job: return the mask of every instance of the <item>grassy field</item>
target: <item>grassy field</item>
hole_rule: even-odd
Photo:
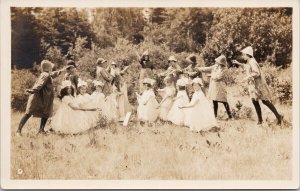
[[[116,125],[101,129],[95,129],[80,135],[72,136],[65,136],[54,134],[43,136],[36,136],[39,125],[39,120],[34,118],[29,120],[24,128],[22,137],[16,137],[15,132],[22,113],[12,113],[12,120],[11,175],[13,179],[207,179],[211,180],[216,179],[246,179],[259,180],[292,179],[292,136],[293,132],[290,123],[292,119],[292,113],[291,106],[277,104],[277,109],[285,116],[285,123],[280,127],[275,125],[275,118],[272,113],[263,106],[263,116],[266,122],[261,126],[257,126],[255,112],[250,112],[251,118],[243,118],[232,121],[224,120],[225,116],[224,107],[219,106],[220,119],[220,132],[191,133],[188,128],[175,126],[170,124],[158,123],[151,127],[140,126],[135,122],[131,122],[128,127]],[[233,108],[238,97],[244,107],[253,108],[248,97],[240,97],[230,94],[229,102]]]

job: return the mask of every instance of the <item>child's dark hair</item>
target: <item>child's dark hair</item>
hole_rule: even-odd
[[[178,88],[180,91],[185,90],[186,90],[186,87],[184,86],[178,86]]]
[[[61,99],[62,100],[64,96],[69,95],[68,92],[68,87],[66,87],[60,90],[60,95],[58,96],[60,100]],[[71,96],[74,96],[74,89],[71,85]]]
[[[152,88],[152,85],[147,83],[145,83],[143,84],[147,86],[145,87]]]

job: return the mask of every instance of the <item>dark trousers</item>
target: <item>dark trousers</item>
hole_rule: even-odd
[[[281,117],[280,115],[273,104],[268,100],[262,100],[262,103],[268,107],[273,113],[276,117],[279,122],[281,122]],[[259,124],[260,123],[263,121],[262,116],[261,108],[258,100],[252,99],[252,102],[255,108],[257,115]]]
[[[20,121],[17,132],[21,133],[22,129],[28,120],[32,115],[30,114],[25,114]],[[45,126],[47,122],[48,118],[41,118],[40,127],[39,131],[44,131]]]
[[[233,118],[232,117],[230,109],[228,102],[225,102],[217,101],[213,100],[214,111],[215,117],[217,117],[218,109],[218,103],[220,103],[218,102],[223,103],[224,106],[226,110],[227,114],[229,118]]]

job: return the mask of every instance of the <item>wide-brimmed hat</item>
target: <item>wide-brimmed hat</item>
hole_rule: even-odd
[[[202,86],[203,84],[203,82],[201,78],[194,78],[192,81],[192,83],[194,83],[198,84]]]
[[[66,80],[62,81],[61,85],[61,89],[63,89],[67,87],[71,87],[72,85],[71,81],[69,80]]]
[[[226,66],[227,64],[226,57],[223,55],[221,55],[215,59],[216,63],[217,63],[221,65]]]
[[[117,66],[117,63],[113,61],[109,64]]]
[[[177,62],[177,60],[174,56],[170,56],[168,59],[168,62],[175,61],[173,62]]]
[[[87,82],[80,79],[78,79],[78,86],[77,84],[78,88],[84,86],[88,86]]]
[[[253,57],[253,48],[250,46],[247,47],[240,51],[243,53],[244,54],[245,54],[249,55]]]
[[[155,81],[154,79],[146,78],[144,79],[143,80],[143,84],[150,84],[152,87],[154,85]]]
[[[93,83],[95,87],[99,86],[103,87],[104,85],[104,83],[98,80],[94,80]]]
[[[54,66],[55,65],[51,62],[47,60],[43,60],[41,63],[41,68],[43,72],[47,72],[51,71],[51,70]]]
[[[96,62],[97,65],[100,65],[108,61],[102,58],[98,58]]]
[[[196,63],[197,62],[196,59],[196,55],[192,54],[190,55],[185,59],[190,63]]]

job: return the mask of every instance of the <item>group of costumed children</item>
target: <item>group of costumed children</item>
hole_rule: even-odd
[[[76,134],[87,130],[97,125],[99,118],[99,112],[110,120],[117,121],[128,121],[133,108],[129,103],[127,95],[127,85],[123,76],[128,68],[128,66],[121,70],[114,61],[109,64],[103,58],[99,58],[96,62],[97,66],[96,74],[96,78],[93,82],[95,90],[91,95],[87,93],[88,83],[80,79],[76,73],[76,66],[74,61],[69,61],[66,67],[59,71],[52,72],[53,64],[45,59],[41,64],[42,73],[32,88],[25,91],[30,94],[25,114],[21,120],[17,132],[20,136],[23,127],[26,122],[32,115],[41,118],[40,133],[45,133],[44,128],[49,117],[52,117],[51,124],[51,128],[55,131],[67,134]],[[196,66],[196,59],[195,55],[191,55],[187,58],[192,64],[183,70],[181,70],[174,55],[168,58],[169,68],[157,76],[164,76],[164,89],[156,89],[156,82],[154,79],[153,66],[149,61],[149,56],[146,52],[140,59],[140,63],[142,67],[140,73],[140,92],[136,94],[138,104],[137,111],[137,117],[139,122],[147,123],[150,125],[159,119],[163,121],[167,121],[179,126],[188,126],[190,130],[198,132],[218,126],[216,118],[217,117],[218,103],[223,103],[229,119],[232,119],[229,105],[227,101],[227,92],[226,83],[224,79],[224,73],[227,67],[226,57],[222,55],[215,59],[215,64],[209,67],[202,67]],[[250,96],[258,116],[258,124],[262,124],[262,116],[260,106],[258,101],[261,100],[275,115],[277,119],[277,124],[281,124],[282,117],[277,111],[273,104],[269,100],[270,94],[263,75],[259,66],[253,56],[253,51],[252,47],[247,47],[241,51],[247,64],[242,64],[237,61],[232,62],[243,67],[246,71],[247,75],[243,81],[247,82]],[[54,95],[53,78],[59,75],[66,70],[65,77],[61,84],[59,96],[61,102],[54,116],[52,115]],[[202,72],[209,72],[211,77],[207,97],[203,90]],[[162,99],[159,104],[156,98],[155,91],[161,95]],[[213,108],[211,107],[209,99],[213,101]]]

